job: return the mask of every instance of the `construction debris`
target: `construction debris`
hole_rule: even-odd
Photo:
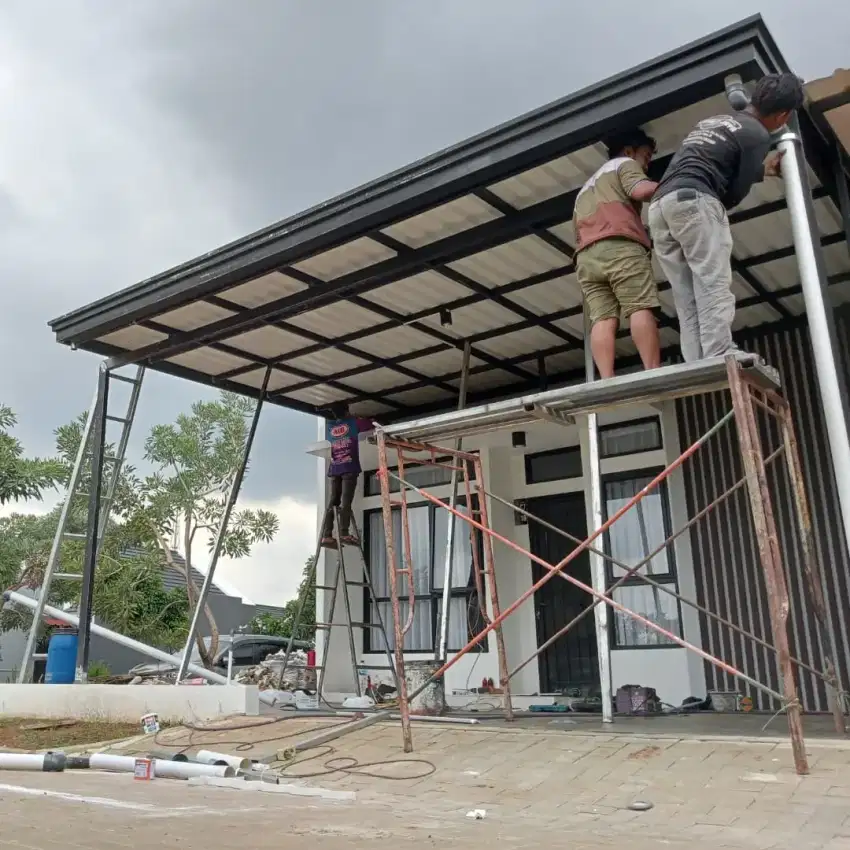
[[[280,679],[286,654],[285,650],[281,650],[257,665],[243,670],[234,678],[238,684],[257,685],[261,691],[281,689],[292,692],[297,690],[316,691],[316,667],[308,667],[307,653],[300,650],[292,650],[281,682]]]

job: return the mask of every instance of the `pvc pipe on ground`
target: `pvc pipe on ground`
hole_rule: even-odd
[[[167,653],[98,625],[91,624],[91,633],[105,638],[162,662],[173,665],[176,669],[178,665],[174,663],[175,659]],[[226,677],[198,665],[188,664],[188,671],[215,684],[227,685]],[[79,618],[65,611],[49,606],[44,606],[44,614],[75,626],[79,627]],[[21,605],[31,610],[35,610],[37,606],[37,600],[13,591],[6,591],[3,595],[4,599]],[[270,706],[275,705],[275,698],[271,696],[264,696],[264,692],[260,691],[259,700]]]
[[[0,770],[59,772],[64,771],[66,760],[64,753],[51,753],[42,754],[16,753],[0,753]]]
[[[222,778],[229,778],[234,777],[236,772],[234,768],[229,766],[220,766],[154,759],[154,775],[159,778],[187,779],[191,777],[202,776],[208,776]],[[132,773],[135,769],[136,758],[132,756],[120,756],[108,754],[93,754],[90,758],[90,769],[112,772],[125,772]]]
[[[196,753],[195,759],[198,763],[208,765],[229,766],[240,771],[249,771],[252,766],[252,761],[248,758],[213,751],[201,750]]]

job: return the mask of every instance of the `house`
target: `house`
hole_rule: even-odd
[[[283,609],[272,606],[258,606],[233,592],[227,592],[214,582],[209,594],[208,601],[220,633],[224,634],[245,629],[257,614],[265,612],[280,616]],[[103,662],[112,673],[119,674],[125,672],[134,666],[149,660],[146,656],[97,635],[92,635],[90,658],[92,662]],[[16,630],[0,634],[0,682],[14,681],[20,666],[26,643],[26,633]],[[166,565],[163,569],[163,585],[166,589],[185,588],[185,575],[179,570]],[[205,576],[193,567],[192,577],[197,587],[201,587]],[[185,563],[181,555],[173,550],[172,557],[177,566]],[[210,632],[204,617],[201,621],[201,633],[204,637]],[[133,552],[129,550],[128,555],[132,556]]]
[[[641,125],[659,142],[654,172],[662,172],[683,137],[699,119],[729,111],[724,81],[738,75],[747,84],[788,64],[759,16],[726,28],[142,283],[52,321],[58,342],[107,357],[110,369],[133,363],[321,417],[332,403],[346,401],[354,414],[387,423],[415,420],[457,408],[463,344],[471,346],[467,407],[584,382],[585,375],[582,305],[573,267],[572,209],[578,190],[606,159],[599,140],[617,129]],[[835,479],[834,458],[847,458],[846,399],[850,322],[837,306],[850,299],[847,94],[827,79],[808,88],[813,101],[797,115],[787,168],[794,166],[803,188],[796,238],[815,258],[801,281],[783,180],[766,180],[731,213],[737,341],[778,369],[801,439],[804,473],[841,681],[850,679],[850,562],[843,529],[850,506],[844,478]],[[590,527],[589,449],[583,424],[541,422],[527,427],[497,429],[464,442],[480,458],[487,489],[508,502],[487,499],[491,527],[502,537],[552,563],[564,556],[570,545],[539,522],[524,522],[513,503],[581,539]],[[768,608],[746,496],[741,491],[651,561],[654,580],[770,643]],[[717,393],[632,404],[600,415],[602,511],[610,516],[725,413],[729,394]],[[728,428],[605,536],[608,552],[632,564],[738,480],[742,472],[733,432]],[[771,700],[619,613],[608,618],[613,688],[628,684],[651,685],[669,705],[711,691],[743,690],[763,709]],[[615,591],[615,598],[662,627],[777,689],[774,655],[662,592],[631,581]],[[363,443],[364,474],[354,504],[376,593],[353,593],[350,616],[358,625],[354,649],[362,665],[385,665],[377,614],[389,623],[390,600],[375,449]],[[409,527],[414,566],[414,612],[403,650],[410,661],[434,659],[447,531],[447,512],[411,494]],[[600,682],[598,635],[589,619],[518,672],[512,690],[527,694],[593,687]],[[523,662],[590,600],[563,582],[551,582],[504,622],[509,667]],[[788,485],[775,473],[773,499],[791,598],[790,642],[793,655],[822,670],[825,650],[806,600]],[[460,532],[455,546],[449,641],[450,657],[480,628],[467,538]],[[495,570],[503,610],[530,588],[539,570],[523,552],[497,546]],[[465,654],[445,675],[449,695],[499,677],[492,634],[477,651]],[[349,646],[342,628],[316,637],[329,692],[351,690]],[[678,357],[678,327],[668,286],[656,267],[663,304],[661,330],[666,364]],[[445,469],[421,468],[405,476],[444,500],[451,489]],[[802,670],[799,695],[806,710],[826,710],[823,682]],[[318,568],[319,587],[333,583],[337,556],[323,551]],[[840,393],[821,400],[817,381],[835,364]],[[327,499],[326,454],[320,423],[318,484],[321,504]],[[633,346],[622,334],[618,372],[636,365]],[[319,589],[317,621],[330,620],[330,593]],[[590,576],[586,555],[573,563],[575,575]],[[332,621],[345,623],[344,606],[337,606]]]

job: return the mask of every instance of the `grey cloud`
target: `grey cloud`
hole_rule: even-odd
[[[404,164],[759,10],[756,0],[725,0],[685,6],[680,2],[571,4],[558,0],[434,0],[420,5],[389,0],[324,0],[319,4],[294,0],[151,0],[107,5],[106,0],[8,0],[0,6],[0,43],[6,71],[0,70],[0,150],[0,281],[12,297],[0,316],[1,398],[22,414],[21,435],[34,452],[49,450],[52,429],[84,408],[93,389],[97,359],[56,347],[44,323],[51,318]],[[850,6],[828,0],[778,1],[765,15],[788,60],[806,77],[825,75],[846,61]],[[315,464],[300,449],[316,437],[312,418],[271,408],[261,426],[246,495],[265,500],[287,494],[306,499],[315,495]],[[210,391],[153,375],[143,400],[137,437]]]

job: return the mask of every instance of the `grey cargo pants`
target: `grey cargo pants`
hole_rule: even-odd
[[[686,362],[728,354],[736,350],[732,339],[731,328],[735,313],[735,297],[731,290],[732,282],[731,258],[733,242],[726,210],[717,199],[690,189],[680,189],[663,196],[649,206],[648,219],[654,250],[660,266],[671,287],[680,326],[681,351]]]

